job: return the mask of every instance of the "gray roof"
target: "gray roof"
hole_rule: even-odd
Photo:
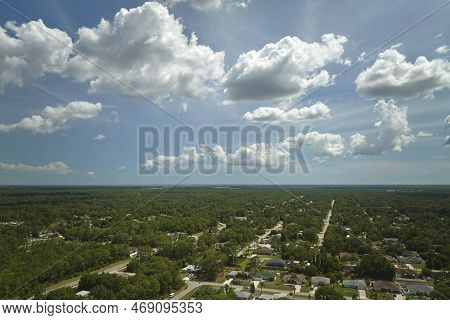
[[[283,266],[283,268],[286,264],[286,262],[284,260],[280,259],[272,259],[268,261],[267,260],[267,265],[272,266]]]
[[[238,289],[236,289],[235,292],[236,296],[241,299],[247,299],[249,298],[251,294],[240,290]]]
[[[433,287],[427,285],[415,284],[407,284],[406,287],[406,294],[414,295],[421,294],[425,294],[427,295],[431,293],[434,289]]]
[[[397,292],[401,292],[401,287],[397,284],[392,282],[386,281],[374,281],[373,286],[373,288],[377,291],[386,290],[384,291]]]
[[[274,295],[265,294],[261,294],[258,298],[258,299],[263,300],[273,300],[275,299]]]
[[[364,290],[366,289],[366,285],[365,280],[343,280],[343,286],[347,288],[352,288],[360,290]]]
[[[330,284],[331,280],[330,278],[319,276],[314,276],[316,277],[311,277],[311,283],[315,285],[326,285]]]

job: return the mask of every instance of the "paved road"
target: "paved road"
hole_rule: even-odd
[[[127,266],[129,262],[130,261],[128,261],[121,264],[107,268],[102,271],[97,272],[99,273],[114,273],[125,269]],[[80,279],[77,279],[72,282],[60,285],[44,292],[46,294],[57,289],[68,287],[74,288],[78,286]]]
[[[267,230],[263,235],[259,236],[257,241],[256,242],[257,243],[264,239],[268,237],[272,231],[277,230],[278,230],[283,227],[283,223],[284,222],[280,221],[272,228]],[[237,253],[237,257],[239,257],[243,255],[251,246],[251,245],[255,243],[255,242],[252,242],[252,243],[248,245],[243,248]]]
[[[334,206],[335,201],[334,198],[331,202],[331,207],[329,211],[328,212],[327,216],[324,220],[324,223],[323,228],[320,234],[317,245],[320,247],[322,246],[326,231],[327,231],[332,213],[333,206]]]
[[[212,282],[186,281],[187,287],[187,288],[175,295],[171,300],[179,300],[181,299],[189,293],[197,288],[201,286],[206,286],[223,287],[223,284],[219,283]],[[266,288],[263,286],[262,290],[265,292],[278,293],[282,293],[289,294],[293,292],[291,291],[281,290]],[[234,285],[229,286],[235,289],[244,290],[244,286]],[[295,295],[308,296],[308,294],[304,292],[300,292],[300,290],[296,291]],[[257,287],[256,293],[257,291],[262,289],[258,288]]]

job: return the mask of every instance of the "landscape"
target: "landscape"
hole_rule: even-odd
[[[113,0],[0,0],[0,319],[56,318],[121,319],[131,316],[135,319],[224,319],[297,317],[343,319],[440,318],[449,312],[450,285],[450,0]],[[353,309],[344,309],[342,303],[352,304]]]
[[[181,187],[1,187],[0,192],[0,298],[5,299],[193,299],[205,300],[350,299],[400,300],[419,299],[450,299],[449,273],[450,259],[449,215],[450,211],[450,187],[441,186],[192,186]]]

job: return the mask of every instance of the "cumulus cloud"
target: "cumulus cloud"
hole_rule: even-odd
[[[74,77],[79,81],[90,81],[90,91],[95,92],[110,89],[116,90],[126,95],[137,95],[136,91],[157,100],[173,95],[177,95],[188,98],[204,98],[215,90],[215,84],[222,78],[224,71],[224,52],[214,52],[210,47],[198,44],[197,36],[193,33],[189,38],[184,35],[182,22],[169,13],[166,7],[156,2],[147,2],[141,6],[130,10],[122,9],[115,15],[113,21],[102,20],[95,28],[82,27],[78,31],[79,40],[73,45],[75,49],[91,61],[107,70],[114,75],[115,79],[110,76],[80,55],[76,55],[69,62],[65,73]]]
[[[343,45],[348,40],[342,35],[326,34],[321,37],[321,42],[307,43],[296,37],[286,37],[275,43],[269,43],[258,51],[253,50],[241,55],[235,64],[227,73],[222,83],[224,88],[225,100],[229,101],[250,100],[267,100],[287,98],[304,93],[306,89],[314,88],[329,85],[334,77],[322,68],[331,62],[339,62],[344,51]]]
[[[396,105],[394,100],[387,101],[383,100],[379,100],[375,106],[374,110],[378,115],[378,121],[374,123],[374,126],[378,132],[376,137],[368,138],[365,134],[356,133],[350,137],[349,153],[353,155],[375,155],[380,154],[387,150],[402,151],[402,148],[415,141],[415,136],[411,134],[411,129],[410,129],[407,117],[407,107],[400,107]]]
[[[450,64],[447,60],[439,59],[428,61],[426,57],[421,56],[416,59],[415,63],[410,63],[406,61],[406,56],[393,49],[389,49],[377,55],[379,56],[373,65],[359,74],[356,80],[357,92],[362,96],[370,98],[382,97],[405,98],[414,97],[422,95],[431,96],[435,91],[450,87]]]
[[[438,47],[436,50],[437,53],[443,55],[449,52],[450,50],[450,49],[447,45],[443,45],[443,46]]]
[[[208,157],[222,164],[242,166],[252,166],[275,165],[286,164],[292,160],[295,150],[302,146],[311,150],[315,160],[322,161],[330,157],[335,157],[343,155],[345,150],[344,140],[340,135],[327,133],[312,132],[305,134],[301,133],[296,136],[290,137],[276,144],[257,143],[246,146],[241,146],[232,152],[228,153],[219,145],[209,146],[203,145],[198,151],[196,147],[185,147],[179,156],[173,156],[161,155],[149,160],[144,163],[144,167],[149,168],[179,165],[196,164],[201,158],[207,161]]]
[[[178,164],[186,164],[192,162],[196,162],[201,155],[197,151],[196,147],[184,147],[182,153],[178,156],[174,156],[160,155],[148,160],[144,163],[144,167],[149,168],[157,167],[172,166]]]
[[[27,117],[14,124],[0,124],[0,132],[8,132],[16,130],[30,131],[35,134],[50,134],[67,127],[68,122],[72,120],[89,119],[96,117],[102,109],[102,103],[93,103],[81,101],[74,101],[64,106],[60,106],[54,107],[48,106],[43,109],[40,115],[34,115],[30,117]]]
[[[180,3],[184,3],[188,4],[197,10],[202,11],[216,11],[222,9],[245,8],[250,4],[251,0],[166,0],[162,2],[165,2],[170,8]]]
[[[420,131],[420,132],[417,133],[416,137],[421,138],[432,137],[433,135],[433,133]]]
[[[49,164],[41,166],[35,166],[27,165],[20,163],[16,164],[12,163],[4,163],[0,162],[0,170],[2,171],[24,173],[46,174],[55,175],[67,175],[73,172],[72,171],[69,166],[62,162],[58,161],[56,162],[50,162]]]
[[[94,140],[99,141],[103,141],[101,140],[107,139],[105,138],[107,137],[102,134],[98,134],[98,135],[94,137]]]
[[[71,53],[72,41],[70,37],[64,32],[57,29],[53,29],[46,27],[42,20],[25,23],[19,26],[12,22],[7,22],[4,27],[0,27],[0,93],[3,93],[4,89],[7,85],[11,85],[22,86],[26,80],[30,80],[36,79],[48,73],[59,73],[63,71]]]
[[[251,112],[244,113],[242,120],[251,122],[274,121],[280,121],[284,122],[308,120],[324,119],[330,117],[330,110],[327,105],[326,105],[321,102],[318,102],[308,107],[296,108],[290,109],[286,111],[281,108],[277,107],[260,107]]]

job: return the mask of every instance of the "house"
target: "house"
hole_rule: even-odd
[[[286,273],[282,275],[282,279],[284,284],[288,284],[299,285],[303,284],[305,280],[305,276],[304,274]]]
[[[287,298],[288,294],[286,293],[276,293],[274,294],[273,295],[275,300],[286,298]]]
[[[189,265],[184,268],[181,270],[189,273],[194,273],[199,271],[201,269],[197,266],[193,265]]]
[[[273,300],[275,299],[274,295],[266,294],[262,294],[257,298],[260,300]]]
[[[90,293],[90,291],[83,290],[76,293],[76,295],[80,297],[87,297]]]
[[[267,262],[267,266],[271,268],[282,268],[286,267],[286,261],[282,259],[272,259],[268,261]]]
[[[364,290],[366,289],[366,285],[365,280],[359,279],[357,280],[343,280],[343,287],[346,288],[351,288],[359,290]]]
[[[397,283],[386,281],[374,281],[373,284],[373,289],[376,291],[385,291],[393,293],[401,293],[401,288]]]
[[[233,270],[228,273],[227,276],[228,279],[233,278],[239,277],[240,278],[247,278],[251,275],[247,272],[238,270]]]
[[[405,279],[418,279],[419,277],[419,273],[415,270],[407,268],[396,268],[395,271],[395,278],[398,279],[402,278]]]
[[[405,294],[410,295],[428,295],[435,289],[432,287],[427,285],[417,284],[408,284],[404,287],[406,287]]]
[[[233,292],[235,292],[237,298],[240,299],[246,299],[246,300],[250,298],[251,294],[240,290],[238,289],[237,289]]]
[[[328,285],[329,285],[331,281],[330,278],[319,276],[314,276],[316,277],[311,277],[311,284],[315,286]]]
[[[408,264],[422,264],[426,262],[421,258],[416,256],[415,256],[399,256],[398,259],[401,263]]]
[[[272,273],[268,272],[259,272],[255,274],[253,279],[257,281],[273,281],[276,279],[276,275]]]
[[[262,255],[268,255],[272,254],[273,250],[271,248],[262,247],[255,249],[253,252],[253,254]]]

